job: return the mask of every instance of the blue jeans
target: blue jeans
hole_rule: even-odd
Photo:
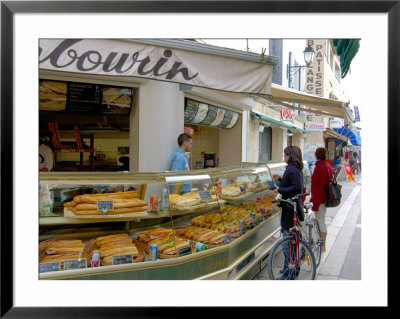
[[[282,270],[283,276],[279,279],[284,280],[294,280],[296,276],[296,270],[294,269],[288,269],[290,251],[289,250],[289,243],[285,243],[283,246],[283,251],[285,258],[284,262],[284,266]],[[293,244],[292,249],[292,263],[296,262],[295,261],[296,255],[295,251],[295,247]],[[290,232],[287,230],[282,230],[282,236],[285,237],[290,235]]]

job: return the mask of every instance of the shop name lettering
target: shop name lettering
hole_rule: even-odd
[[[62,69],[74,64],[79,71],[85,72],[92,71],[97,68],[101,68],[103,72],[108,73],[114,71],[119,74],[124,74],[131,70],[135,66],[137,66],[137,73],[141,76],[161,77],[165,75],[165,79],[172,80],[179,72],[187,82],[198,76],[198,73],[191,75],[188,69],[181,66],[182,62],[175,62],[170,69],[164,72],[160,73],[160,69],[164,66],[172,55],[172,51],[167,49],[163,52],[163,56],[154,64],[151,60],[149,56],[145,57],[139,57],[139,51],[132,54],[128,53],[111,52],[104,58],[100,52],[93,50],[89,50],[79,55],[77,51],[71,47],[78,42],[83,40],[69,39],[60,43],[48,56],[41,59],[42,48],[39,47],[39,64],[48,60],[53,67],[58,69]],[[60,61],[65,61],[63,65]],[[111,67],[112,63],[115,66]]]
[[[317,44],[315,46],[316,52],[314,60],[311,68],[309,68],[306,74],[306,91],[309,93],[315,93],[316,95],[323,96],[323,56],[322,52],[323,48],[323,45]],[[308,44],[314,47],[314,41],[309,39]]]

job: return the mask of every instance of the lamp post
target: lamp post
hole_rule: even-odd
[[[306,65],[301,66],[291,66],[291,60],[289,57],[289,63],[287,66],[287,74],[289,82],[289,86],[290,88],[292,76],[296,74],[299,70],[303,68],[310,67],[311,64],[314,56],[314,49],[310,46],[312,45],[308,45],[303,52]]]

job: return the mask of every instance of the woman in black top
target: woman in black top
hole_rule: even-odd
[[[299,147],[295,146],[289,146],[284,149],[284,154],[285,162],[288,164],[282,178],[280,187],[276,187],[274,192],[282,194],[282,199],[287,199],[299,194],[303,193],[303,175],[302,168],[303,170],[302,153]],[[293,215],[294,211],[291,205],[284,203],[282,204],[281,225],[281,229],[283,236],[287,236],[289,234],[289,230],[293,225]],[[293,279],[295,278],[290,278],[286,275],[287,263],[289,255],[289,247],[284,247],[285,259],[285,265],[282,271],[283,274],[282,279]],[[297,203],[297,212],[300,220],[304,220],[303,208],[301,199],[299,199]]]

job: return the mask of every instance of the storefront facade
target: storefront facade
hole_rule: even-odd
[[[130,112],[119,119],[115,117],[108,119],[102,114],[90,117],[82,112],[68,114],[66,110],[59,112],[41,111],[41,126],[45,132],[47,121],[61,122],[74,121],[76,125],[81,121],[101,122],[101,127],[110,122],[123,126],[124,130],[105,129],[103,133],[98,129],[90,131],[81,128],[82,133],[93,132],[95,152],[104,153],[103,158],[113,160],[118,157],[118,149],[129,147],[129,171],[162,171],[169,170],[171,158],[177,146],[177,138],[190,123],[185,123],[185,101],[189,98],[234,112],[239,117],[233,127],[229,129],[200,125],[192,125],[197,134],[194,138],[193,165],[197,166],[197,162],[201,162],[201,153],[210,152],[217,154],[219,166],[239,165],[242,160],[243,145],[242,113],[252,108],[252,100],[240,92],[250,93],[257,92],[264,94],[269,93],[273,61],[267,57],[264,61],[259,62],[259,55],[232,50],[225,50],[181,41],[157,40],[120,41],[112,40],[42,40],[40,44],[40,79],[54,81],[116,86],[132,89]],[[236,69],[222,75],[220,71],[212,72],[221,61],[234,63]],[[77,154],[59,153],[56,160],[60,162],[75,161]],[[90,154],[84,154],[84,161],[88,160]],[[69,108],[68,100],[65,108]]]

